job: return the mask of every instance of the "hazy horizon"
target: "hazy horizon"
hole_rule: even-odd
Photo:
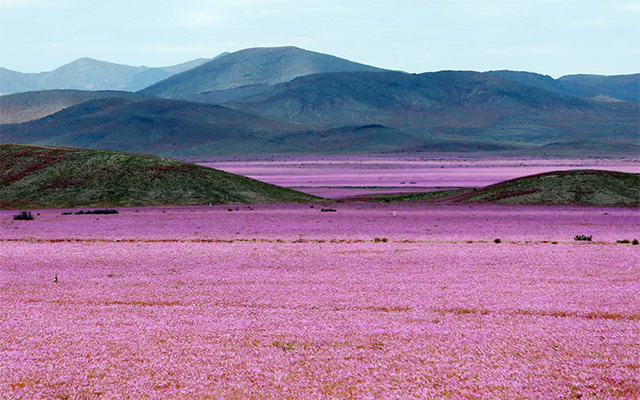
[[[640,3],[632,1],[567,1],[560,3],[546,0],[513,2],[480,0],[433,1],[353,1],[346,4],[332,0],[319,4],[287,0],[202,1],[196,0],[158,2],[149,0],[135,2],[83,0],[0,0],[0,66],[20,72],[40,72],[53,70],[76,59],[86,57],[124,65],[158,67],[178,64],[198,58],[212,58],[219,54],[254,47],[294,46],[388,69],[416,73],[446,70],[513,70],[534,72],[556,77],[572,74],[620,75],[640,72],[640,49],[636,44],[640,31],[637,22],[640,12]]]

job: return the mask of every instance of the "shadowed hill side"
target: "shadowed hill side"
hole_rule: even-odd
[[[365,72],[347,72],[304,76],[280,85],[269,91],[228,105],[267,118],[290,122],[328,125],[336,127],[341,125],[378,124],[418,134],[425,138],[462,142],[485,141],[502,146],[530,147],[556,142],[580,139],[637,139],[640,105],[631,103],[605,103],[590,101],[573,96],[554,92],[471,71],[448,71],[420,74],[384,71],[375,73]]]
[[[69,149],[0,144],[0,208],[45,208],[134,206],[250,203],[307,202],[318,198],[313,196],[221,171],[192,164],[152,156],[89,150]]]
[[[238,51],[213,60],[205,64],[157,83],[141,91],[146,94],[163,98],[188,100],[209,103],[218,103],[232,101],[266,91],[276,84],[289,81],[300,76],[326,72],[357,71],[380,71],[380,69],[324,54],[293,47],[274,47],[272,48],[254,48]]]
[[[416,148],[424,145],[425,141],[417,136],[379,125],[350,126],[331,129],[308,127],[303,125],[277,122],[226,107],[174,100],[156,99],[138,101],[117,98],[94,100],[70,107],[45,118],[20,124],[0,125],[3,142],[65,147],[97,149],[123,151],[178,157],[201,157],[232,154],[315,153],[324,152],[335,153],[393,151],[407,147]]]
[[[626,102],[640,102],[640,74],[618,75],[609,76],[599,75],[569,75],[554,79],[548,76],[529,72],[503,70],[501,71],[490,71],[485,73],[494,76],[535,87],[560,93],[573,95],[578,97],[592,99],[607,102],[625,101]]]
[[[119,98],[93,100],[66,109],[42,119],[25,123],[0,126],[4,143],[20,143],[40,145],[136,152],[149,154],[179,156],[188,155],[208,155],[264,151],[273,150],[277,144],[269,145],[271,138],[290,132],[301,131],[301,127],[268,120],[239,111],[220,106],[161,99],[134,101]]]
[[[13,94],[0,97],[0,124],[8,124],[19,123],[38,119],[55,113],[66,108],[92,100],[98,99],[115,98],[121,98],[133,101],[137,101],[151,98],[151,97],[131,92],[117,91],[91,91],[69,90],[48,90]]]
[[[459,202],[467,202],[511,204],[568,205],[610,206],[640,206],[640,175],[613,171],[593,170],[571,170],[569,171],[558,171],[529,176],[499,183],[462,195],[455,200]]]

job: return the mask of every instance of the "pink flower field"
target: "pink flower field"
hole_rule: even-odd
[[[267,160],[223,160],[200,163],[203,165],[246,176],[285,187],[293,187],[311,194],[335,199],[368,193],[429,191],[424,188],[463,187],[481,187],[524,176],[559,170],[584,169],[610,170],[634,173],[640,173],[640,160],[636,158],[611,159],[603,158],[548,158],[544,159],[528,158],[456,158],[384,157],[379,155],[359,156],[325,156],[320,159],[311,157],[274,158]]]
[[[639,209],[605,208],[498,206],[379,205],[357,204],[326,204],[337,212],[321,212],[322,204],[308,205],[124,208],[116,215],[61,215],[63,210],[40,210],[34,221],[13,221],[11,211],[0,211],[0,399],[459,399],[639,399],[640,387],[640,247],[615,241],[640,237]],[[593,242],[574,242],[575,234],[593,235]]]

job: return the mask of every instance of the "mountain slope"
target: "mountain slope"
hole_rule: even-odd
[[[575,205],[610,206],[640,206],[640,176],[636,174],[597,170],[571,170],[545,173],[511,180],[503,182],[461,195],[456,201],[461,202],[470,202],[508,204]]]
[[[339,58],[294,47],[277,47],[273,48],[254,48],[242,50],[211,61],[198,67],[155,84],[141,91],[146,94],[163,98],[189,100],[210,103],[217,103],[237,100],[243,97],[263,92],[276,84],[289,81],[296,77],[325,72],[358,71],[379,71],[380,69]]]
[[[527,85],[560,93],[572,95],[583,98],[593,99],[601,101],[611,101],[640,102],[640,74],[610,76],[596,75],[569,75],[554,79],[548,76],[535,73],[503,70],[504,71],[489,71],[486,74],[521,83]]]
[[[147,99],[151,97],[135,93],[120,91],[90,91],[68,90],[49,90],[47,91],[42,91],[19,93],[4,96],[0,96],[0,124],[6,124],[19,123],[42,118],[74,105],[97,99],[116,98],[124,98],[133,101]]]
[[[400,151],[485,151],[531,149],[539,148],[541,152],[565,151],[575,147],[575,154],[635,154],[639,132],[640,105],[631,103],[602,103],[540,89],[476,72],[448,71],[418,75],[385,71],[381,72],[346,72],[308,75],[276,86],[267,92],[227,105],[232,108],[174,100],[156,99],[137,101],[122,99],[100,99],[73,106],[42,119],[25,123],[0,126],[1,140],[5,142],[139,152],[176,157],[185,156],[202,157],[237,154],[344,152],[356,153]]]
[[[143,99],[108,98],[90,101],[68,108],[42,119],[19,124],[0,125],[0,140],[7,143],[26,143],[39,145],[126,151],[178,157],[239,154],[292,153],[394,151],[402,148],[421,146],[425,141],[414,135],[379,125],[351,126],[329,129],[307,127],[303,125],[277,122],[226,107],[173,100],[147,98]]]
[[[0,94],[7,94],[57,89],[98,90],[111,90],[136,91],[169,77],[177,73],[183,72],[209,61],[208,59],[200,59],[173,66],[153,68],[143,66],[139,67],[118,64],[87,58],[81,58],[51,71],[36,73],[21,73],[0,67]]]
[[[364,72],[352,72],[308,75],[277,86],[267,92],[227,105],[268,118],[291,122],[325,126],[379,124],[420,135],[425,138],[441,138],[447,140],[483,140],[498,144],[526,147],[579,138],[636,140],[638,133],[638,120],[640,108],[637,104],[612,104],[589,101],[572,96],[536,88],[485,74],[467,71],[444,71],[435,73],[413,74],[387,71],[374,73]]]
[[[218,106],[171,100],[157,99],[138,101],[118,98],[93,100],[66,109],[42,119],[25,123],[0,126],[2,141],[6,143],[25,143],[41,145],[113,150],[175,156],[208,154],[208,155],[250,152],[267,147],[270,139],[284,133],[301,131],[301,127],[271,121],[239,111]]]
[[[0,145],[0,208],[116,207],[127,206],[251,203],[300,202],[313,201],[315,197],[302,193],[213,169],[182,162],[152,156],[90,150],[53,148],[18,145]]]

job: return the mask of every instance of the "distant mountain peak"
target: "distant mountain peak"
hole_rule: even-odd
[[[269,89],[274,85],[290,81],[298,77],[319,73],[358,71],[381,71],[381,69],[325,54],[307,50],[292,46],[258,47],[240,50],[213,60],[194,69],[177,75],[144,89],[143,93],[164,98],[189,100],[207,103],[216,103],[237,100],[248,95],[254,95]]]
[[[88,57],[82,57],[61,66],[54,70],[37,73],[21,73],[0,68],[0,94],[8,94],[46,90],[65,89],[88,90],[113,90],[136,91],[176,74],[191,69],[210,60],[204,59],[194,60],[177,65],[160,68],[152,68],[145,66],[138,67],[113,63]]]

